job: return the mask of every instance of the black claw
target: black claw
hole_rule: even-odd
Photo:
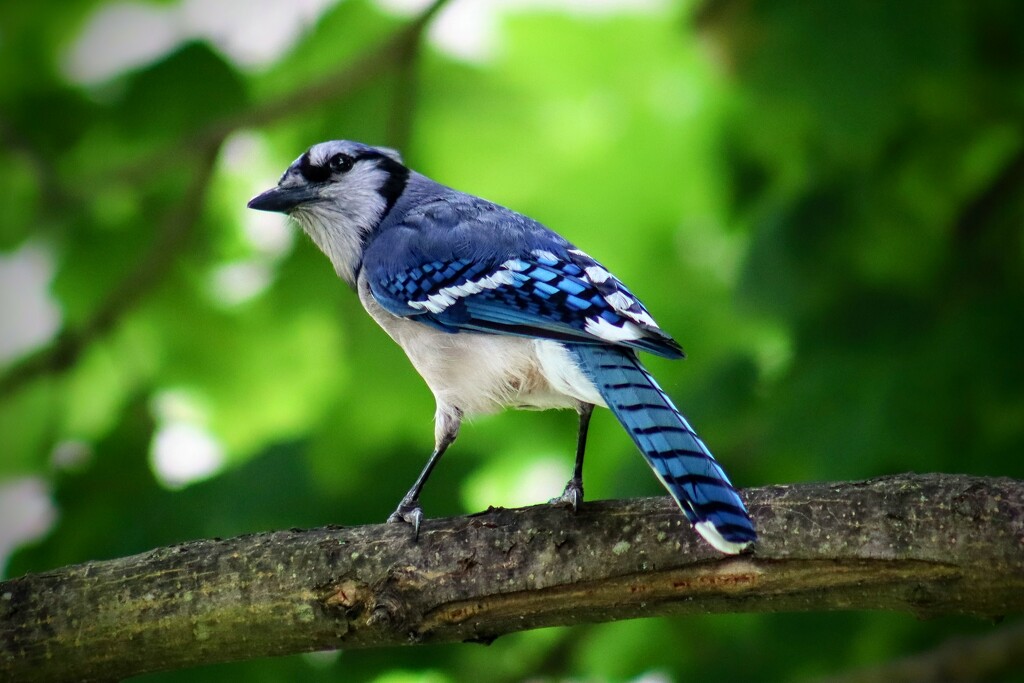
[[[581,482],[574,479],[570,479],[561,495],[550,500],[548,504],[570,507],[574,512],[578,511],[579,504],[583,501],[583,487]]]
[[[420,527],[423,517],[422,508],[417,501],[409,501],[403,500],[395,511],[387,518],[387,523],[407,523],[412,525],[414,530],[414,540],[418,540]]]
[[[422,509],[418,506],[410,513],[414,530],[414,540],[418,540],[421,523],[423,516]]]

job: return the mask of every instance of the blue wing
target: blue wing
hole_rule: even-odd
[[[363,266],[375,299],[388,311],[450,332],[471,331],[537,337],[579,343],[612,344],[641,349],[670,358],[683,357],[679,345],[661,329],[636,297],[599,263],[542,225],[504,208],[473,198],[460,202],[442,201],[427,205],[378,236],[368,248]]]

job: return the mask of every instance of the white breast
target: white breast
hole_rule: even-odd
[[[402,348],[434,394],[439,406],[457,407],[466,415],[491,413],[510,406],[535,409],[575,408],[582,402],[604,405],[594,386],[583,374],[560,343],[546,340],[468,332],[453,334],[434,329],[413,320],[395,316],[382,308],[373,297],[365,278],[361,277],[358,286],[359,298],[365,309]]]

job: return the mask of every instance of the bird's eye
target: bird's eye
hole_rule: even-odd
[[[346,154],[339,153],[332,156],[328,161],[328,166],[333,173],[344,173],[351,169],[354,163],[354,159]]]

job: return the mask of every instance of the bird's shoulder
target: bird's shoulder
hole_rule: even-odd
[[[572,244],[539,222],[499,204],[442,186],[436,185],[414,194],[409,201],[401,202],[393,213],[375,234],[367,246],[364,264],[379,271],[392,272],[414,261],[462,259],[499,264],[515,256],[525,256],[535,249],[570,249]]]

